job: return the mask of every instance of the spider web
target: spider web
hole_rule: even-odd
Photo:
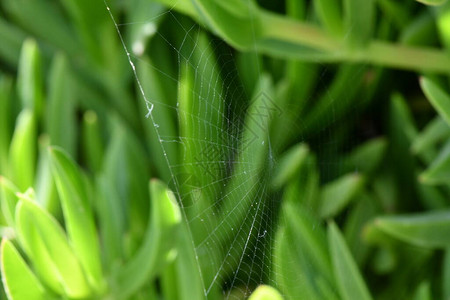
[[[279,215],[281,194],[270,186],[270,180],[283,147],[278,147],[270,137],[271,121],[289,115],[290,111],[282,110],[277,103],[277,92],[265,74],[256,54],[248,54],[241,56],[222,41],[188,18],[175,12],[176,4],[170,9],[148,1],[148,6],[142,6],[142,13],[133,20],[121,20],[110,5],[104,0],[131,67],[136,85],[152,129],[148,136],[160,146],[150,149],[160,177],[169,182],[179,201],[195,255],[198,271],[202,279],[204,298],[209,299],[221,294],[228,299],[239,299],[250,294],[252,290],[260,284],[275,284],[273,274],[274,239]],[[249,63],[255,73],[261,75],[259,80],[253,81],[244,73],[240,73],[237,67],[239,63],[244,64]],[[297,132],[297,128],[307,126],[295,118],[295,122],[283,127],[286,132]],[[328,72],[328,66],[321,66],[319,80],[326,88]],[[329,141],[328,131],[317,134],[317,138]],[[321,146],[329,150],[338,147],[331,142]],[[340,163],[330,159],[319,162],[325,165]],[[303,142],[303,137],[296,136],[290,142]],[[336,123],[335,116],[331,114],[329,124]],[[362,71],[355,74],[360,77]]]

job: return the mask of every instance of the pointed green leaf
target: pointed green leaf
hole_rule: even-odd
[[[447,184],[450,174],[450,142],[447,143],[432,163],[428,167],[425,171],[421,173],[419,177],[420,181],[426,184]]]
[[[36,163],[37,141],[37,128],[36,119],[31,110],[25,109],[19,114],[16,124],[15,130],[12,139],[9,153],[10,175],[12,179],[22,192],[34,184]]]
[[[331,217],[337,214],[343,210],[358,194],[363,186],[364,182],[364,177],[358,174],[352,173],[341,177],[323,187],[320,197],[319,209],[319,213],[322,218],[326,218]]]
[[[49,286],[57,292],[62,292],[70,297],[86,297],[91,294],[91,290],[85,277],[81,265],[68,241],[64,231],[55,219],[34,202],[33,195],[28,193],[27,195],[20,195],[21,200],[17,206],[16,215],[17,228],[19,239],[22,244],[24,249],[41,277]]]
[[[279,165],[277,167],[271,183],[274,188],[279,188],[288,182],[299,170],[305,162],[308,154],[309,150],[308,146],[304,144],[300,144],[290,148],[280,159]]]
[[[199,270],[200,266],[196,258],[196,253],[193,242],[190,237],[189,229],[185,223],[181,226],[179,242],[177,246],[177,256],[164,271],[162,278],[163,293],[168,299],[179,300],[183,300],[200,299],[204,298],[204,289],[202,279],[202,275]],[[176,286],[174,286],[174,282],[177,282]]]
[[[364,228],[368,220],[373,218],[377,213],[377,201],[373,194],[363,191],[358,197],[357,203],[351,208],[346,216],[343,231],[348,247],[353,254],[355,260],[358,264],[363,263],[370,253],[369,245],[362,240]]]
[[[46,103],[47,107],[46,112],[46,130],[50,137],[51,145],[60,146],[66,150],[70,155],[74,155],[77,143],[75,99],[75,93],[71,80],[71,72],[68,61],[64,55],[58,54],[53,58],[49,76],[49,95]]]
[[[427,98],[439,114],[448,125],[450,125],[450,97],[446,91],[445,91],[437,84],[430,79],[425,77],[421,77],[420,82],[421,87]]]
[[[104,285],[101,264],[99,243],[89,196],[85,181],[86,179],[76,164],[66,153],[59,149],[53,147],[49,149],[50,153],[50,160],[52,171],[54,177],[61,202],[67,231],[75,252],[79,258],[90,284],[100,293],[104,288]]]
[[[333,266],[333,270],[338,289],[342,299],[347,300],[359,299],[360,300],[368,300],[372,299],[368,289],[348,248],[343,237],[335,223],[329,223],[328,232],[328,240]]]
[[[450,127],[442,118],[438,116],[429,123],[423,130],[414,140],[411,149],[413,153],[417,154],[421,153],[434,145],[438,142],[447,138],[450,136]]]
[[[133,294],[146,283],[151,281],[158,273],[167,260],[173,252],[172,250],[177,241],[178,228],[181,221],[181,213],[178,207],[174,194],[161,182],[153,179],[150,183],[151,207],[151,211],[150,218],[143,242],[134,257],[122,267],[116,277],[116,283],[118,286],[118,299],[126,299]]]
[[[346,158],[344,162],[345,170],[349,172],[356,170],[363,173],[370,173],[376,169],[380,164],[386,153],[388,143],[385,138],[376,138],[369,141],[359,146]]]
[[[18,85],[17,83],[19,97],[22,103],[22,107],[33,111],[37,118],[41,115],[43,107],[43,85],[40,53],[37,44],[34,40],[26,40],[21,51],[21,56],[19,64],[18,79]]]
[[[414,214],[402,216],[390,216],[380,217],[375,220],[374,225],[384,232],[405,242],[418,246],[428,248],[447,248],[450,244],[450,211],[438,211],[436,212],[427,212],[418,214]]]
[[[12,80],[8,77],[0,76],[0,174],[6,175],[8,170],[8,154],[10,143],[12,126],[11,125],[11,121],[13,118],[13,100],[11,90],[12,92]]]
[[[14,184],[4,177],[0,176],[0,191],[1,211],[6,221],[9,226],[14,227],[15,221],[15,213],[16,205],[18,201],[16,194],[20,191]]]
[[[238,48],[249,48],[254,46],[254,43],[259,34],[259,10],[253,1],[244,2],[240,0],[231,0],[227,1],[213,0],[195,0],[193,3],[202,19],[212,30],[219,33],[230,44]]]
[[[286,223],[279,228],[275,238],[274,271],[277,283],[283,293],[290,299],[324,299],[325,294],[331,293],[335,297],[328,297],[328,299],[336,299],[335,288],[333,284],[333,279],[330,273],[331,265],[330,257],[326,249],[326,237],[323,230],[318,221],[313,218],[310,213],[293,201],[283,201],[282,218]]]
[[[14,246],[9,240],[3,239],[1,245],[1,272],[3,284],[4,287],[9,300],[49,300],[53,298],[45,289],[27,265]]]
[[[49,157],[48,148],[50,145],[50,140],[48,134],[42,134],[39,138],[39,156],[36,174],[36,184],[35,182],[36,197],[41,206],[45,208],[49,213],[59,216],[61,212],[60,207],[60,203],[58,197],[55,183],[53,178],[49,161]]]

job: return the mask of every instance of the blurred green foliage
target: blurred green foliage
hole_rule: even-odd
[[[450,71],[450,3],[440,1],[342,0],[289,0],[276,2],[249,0],[132,0],[128,1],[50,0],[3,0],[0,4],[0,211],[2,294],[7,299],[217,299],[448,299],[450,295],[450,89],[448,78]],[[231,165],[205,171],[203,163],[227,162]],[[204,150],[207,145],[219,145],[211,158]],[[262,106],[265,110],[264,118],[256,120]]]

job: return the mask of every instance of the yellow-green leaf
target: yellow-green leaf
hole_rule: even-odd
[[[261,285],[253,292],[249,298],[249,300],[282,300],[283,298],[279,292],[274,288],[270,286],[265,285]]]
[[[16,220],[19,239],[22,244],[25,251],[30,258],[38,273],[49,286],[57,292],[66,294],[67,296],[77,298],[90,296],[91,292],[80,263],[75,254],[63,230],[56,220],[39,206],[33,199],[30,193],[26,195],[20,195],[21,200],[17,206],[16,213]]]
[[[76,164],[66,153],[59,149],[55,148],[50,148],[50,160],[52,171],[60,198],[64,215],[67,231],[73,247],[76,254],[79,258],[90,284],[100,293],[104,288],[104,281],[102,273],[100,254],[100,248],[88,192],[84,180],[86,180]]]
[[[1,274],[4,287],[9,300],[49,300],[53,298],[45,289],[27,265],[26,263],[14,246],[9,240],[3,239],[1,245]]]

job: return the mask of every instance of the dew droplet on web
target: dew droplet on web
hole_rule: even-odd
[[[135,55],[140,56],[144,53],[145,50],[144,45],[141,41],[137,41],[139,42],[135,42],[132,46],[132,50]]]
[[[158,123],[157,125],[155,122],[154,126],[155,128],[159,128],[160,127]]]
[[[154,34],[155,32],[156,34],[156,27],[154,23],[148,23],[143,27],[143,31],[146,36],[149,36]]]

